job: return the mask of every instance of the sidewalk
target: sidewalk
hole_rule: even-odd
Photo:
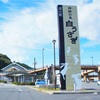
[[[58,91],[49,91],[43,90],[41,91],[49,94],[100,94],[100,90],[86,90],[82,91],[84,90],[76,91],[66,91],[62,90]]]
[[[50,94],[100,94],[100,89],[87,89],[89,88],[85,89],[84,89],[73,91],[59,90],[60,91],[56,90],[47,90],[40,88],[36,87],[38,88],[34,87],[30,87],[31,89],[35,89],[35,90],[39,91]]]

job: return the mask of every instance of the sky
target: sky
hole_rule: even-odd
[[[100,64],[100,32],[100,0],[0,0],[0,53],[7,55],[11,60],[12,61],[14,61],[24,63],[32,67],[33,67],[34,59],[35,57],[36,61],[36,67],[39,68],[43,65],[42,61],[43,51],[44,53],[44,66],[53,64],[53,45],[52,40],[55,39],[56,41],[55,47],[56,55],[56,65],[60,64],[59,63],[58,35],[58,31],[57,10],[57,6],[58,4],[63,5],[73,5],[77,6],[78,14],[79,33],[80,39],[80,49],[81,65],[92,65],[92,64],[96,65]]]

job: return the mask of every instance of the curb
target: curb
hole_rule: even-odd
[[[100,94],[100,92],[80,92],[82,91],[78,92],[71,92],[65,91],[67,92],[54,92],[51,94]]]
[[[72,92],[68,91],[63,92],[59,91],[54,92],[48,91],[43,90],[41,91],[49,94],[100,94],[100,92],[94,92],[96,91],[92,92],[86,92],[76,91],[77,92],[70,91]]]

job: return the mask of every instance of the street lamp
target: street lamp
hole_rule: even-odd
[[[93,57],[91,57],[92,61],[92,67],[93,65]]]
[[[44,47],[42,50],[42,65],[44,69]]]
[[[93,66],[93,57],[91,57],[92,61],[92,68]],[[93,80],[94,78],[94,71],[93,73]]]
[[[52,40],[54,48],[54,63],[53,70],[54,82],[54,86],[56,90],[56,79],[55,66],[55,46],[56,40],[54,40],[56,39]]]

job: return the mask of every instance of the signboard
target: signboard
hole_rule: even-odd
[[[57,9],[58,11],[58,17],[59,33],[59,55],[60,69],[60,73],[61,77],[60,75],[61,85],[61,89],[65,89],[70,91],[71,90],[80,89],[81,87],[81,73],[80,58],[80,54],[79,37],[78,21],[77,12],[77,7],[75,6],[66,6],[58,5]]]

